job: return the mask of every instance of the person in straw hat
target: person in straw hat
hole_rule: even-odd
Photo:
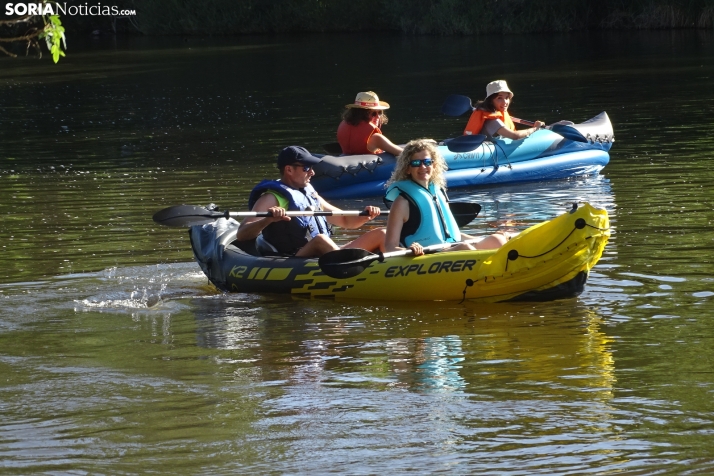
[[[483,134],[492,137],[496,135],[514,140],[526,138],[546,124],[541,121],[535,121],[534,126],[527,129],[517,130],[508,112],[508,108],[514,95],[508,86],[505,80],[495,80],[486,85],[486,99],[478,103],[470,118],[464,131],[464,135]]]
[[[390,107],[387,102],[380,101],[376,93],[369,91],[365,92],[359,92],[356,96],[354,103],[345,105],[346,109],[342,116],[342,120],[337,131],[337,138],[343,153],[347,155],[364,154],[378,154],[385,151],[397,156],[402,152],[402,148],[391,142],[381,131],[381,126],[387,124],[388,118],[384,111]]]

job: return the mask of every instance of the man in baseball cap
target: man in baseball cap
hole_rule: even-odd
[[[304,165],[314,166],[315,165],[322,161],[322,159],[312,155],[308,150],[301,146],[290,146],[285,148],[279,153],[277,163],[278,168],[281,169],[285,166],[297,163]]]
[[[340,249],[330,237],[332,225],[348,228],[358,228],[380,214],[380,208],[373,206],[365,207],[366,216],[310,216],[309,211],[321,211],[336,212],[341,210],[320,197],[310,183],[311,177],[315,175],[314,166],[320,163],[322,159],[313,155],[302,146],[290,146],[282,149],[278,156],[277,165],[280,170],[280,180],[263,180],[251,192],[248,204],[252,211],[261,212],[269,212],[272,216],[246,218],[241,224],[237,233],[237,241],[245,241],[256,240],[256,248],[262,255],[270,255],[304,257],[318,257],[327,252]],[[383,227],[369,232],[344,246],[344,248],[362,248],[372,251],[383,250],[385,232]],[[304,216],[286,216],[286,210],[309,212]]]

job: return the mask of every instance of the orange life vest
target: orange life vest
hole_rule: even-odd
[[[495,120],[499,119],[504,122],[505,126],[510,130],[515,131],[515,126],[507,111],[503,112],[497,111],[492,113],[481,109],[475,109],[473,112],[464,131],[464,136],[469,134],[473,135],[480,134],[486,120]]]
[[[374,133],[382,133],[380,129],[374,123],[362,121],[356,127],[342,120],[337,131],[337,139],[342,149],[343,153],[347,155],[364,154],[377,154],[383,152],[379,149],[373,152],[368,150],[367,145],[368,141]]]

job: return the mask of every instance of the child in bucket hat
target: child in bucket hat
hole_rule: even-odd
[[[541,121],[535,121],[534,126],[527,129],[517,130],[509,114],[508,109],[514,94],[509,88],[505,80],[490,81],[486,86],[486,97],[483,101],[479,101],[469,120],[464,132],[465,135],[483,134],[491,137],[496,135],[515,140],[526,138],[546,124]]]
[[[487,84],[486,89],[486,98],[491,96],[500,92],[505,92],[510,93],[512,98],[515,94],[509,89],[507,84],[505,80],[496,80]]]
[[[401,153],[402,148],[393,143],[382,134],[381,127],[388,123],[388,118],[383,111],[391,107],[388,103],[380,100],[374,91],[358,92],[354,102],[346,105],[337,133],[337,138],[344,155],[369,154],[378,154],[382,152],[388,152],[396,156]]]

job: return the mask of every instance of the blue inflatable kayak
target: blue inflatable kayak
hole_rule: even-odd
[[[606,113],[602,113],[580,124],[567,123],[563,122],[535,132],[530,137],[518,140],[500,139],[483,141],[474,136],[464,136],[441,142],[438,148],[447,163],[448,169],[446,173],[447,187],[452,188],[518,182],[559,179],[582,175],[599,173],[609,162],[609,151],[614,141],[612,125]],[[317,191],[326,199],[346,199],[384,195],[384,185],[391,175],[397,158],[387,152],[377,155],[323,156],[323,161],[314,167],[316,175],[310,180]]]

